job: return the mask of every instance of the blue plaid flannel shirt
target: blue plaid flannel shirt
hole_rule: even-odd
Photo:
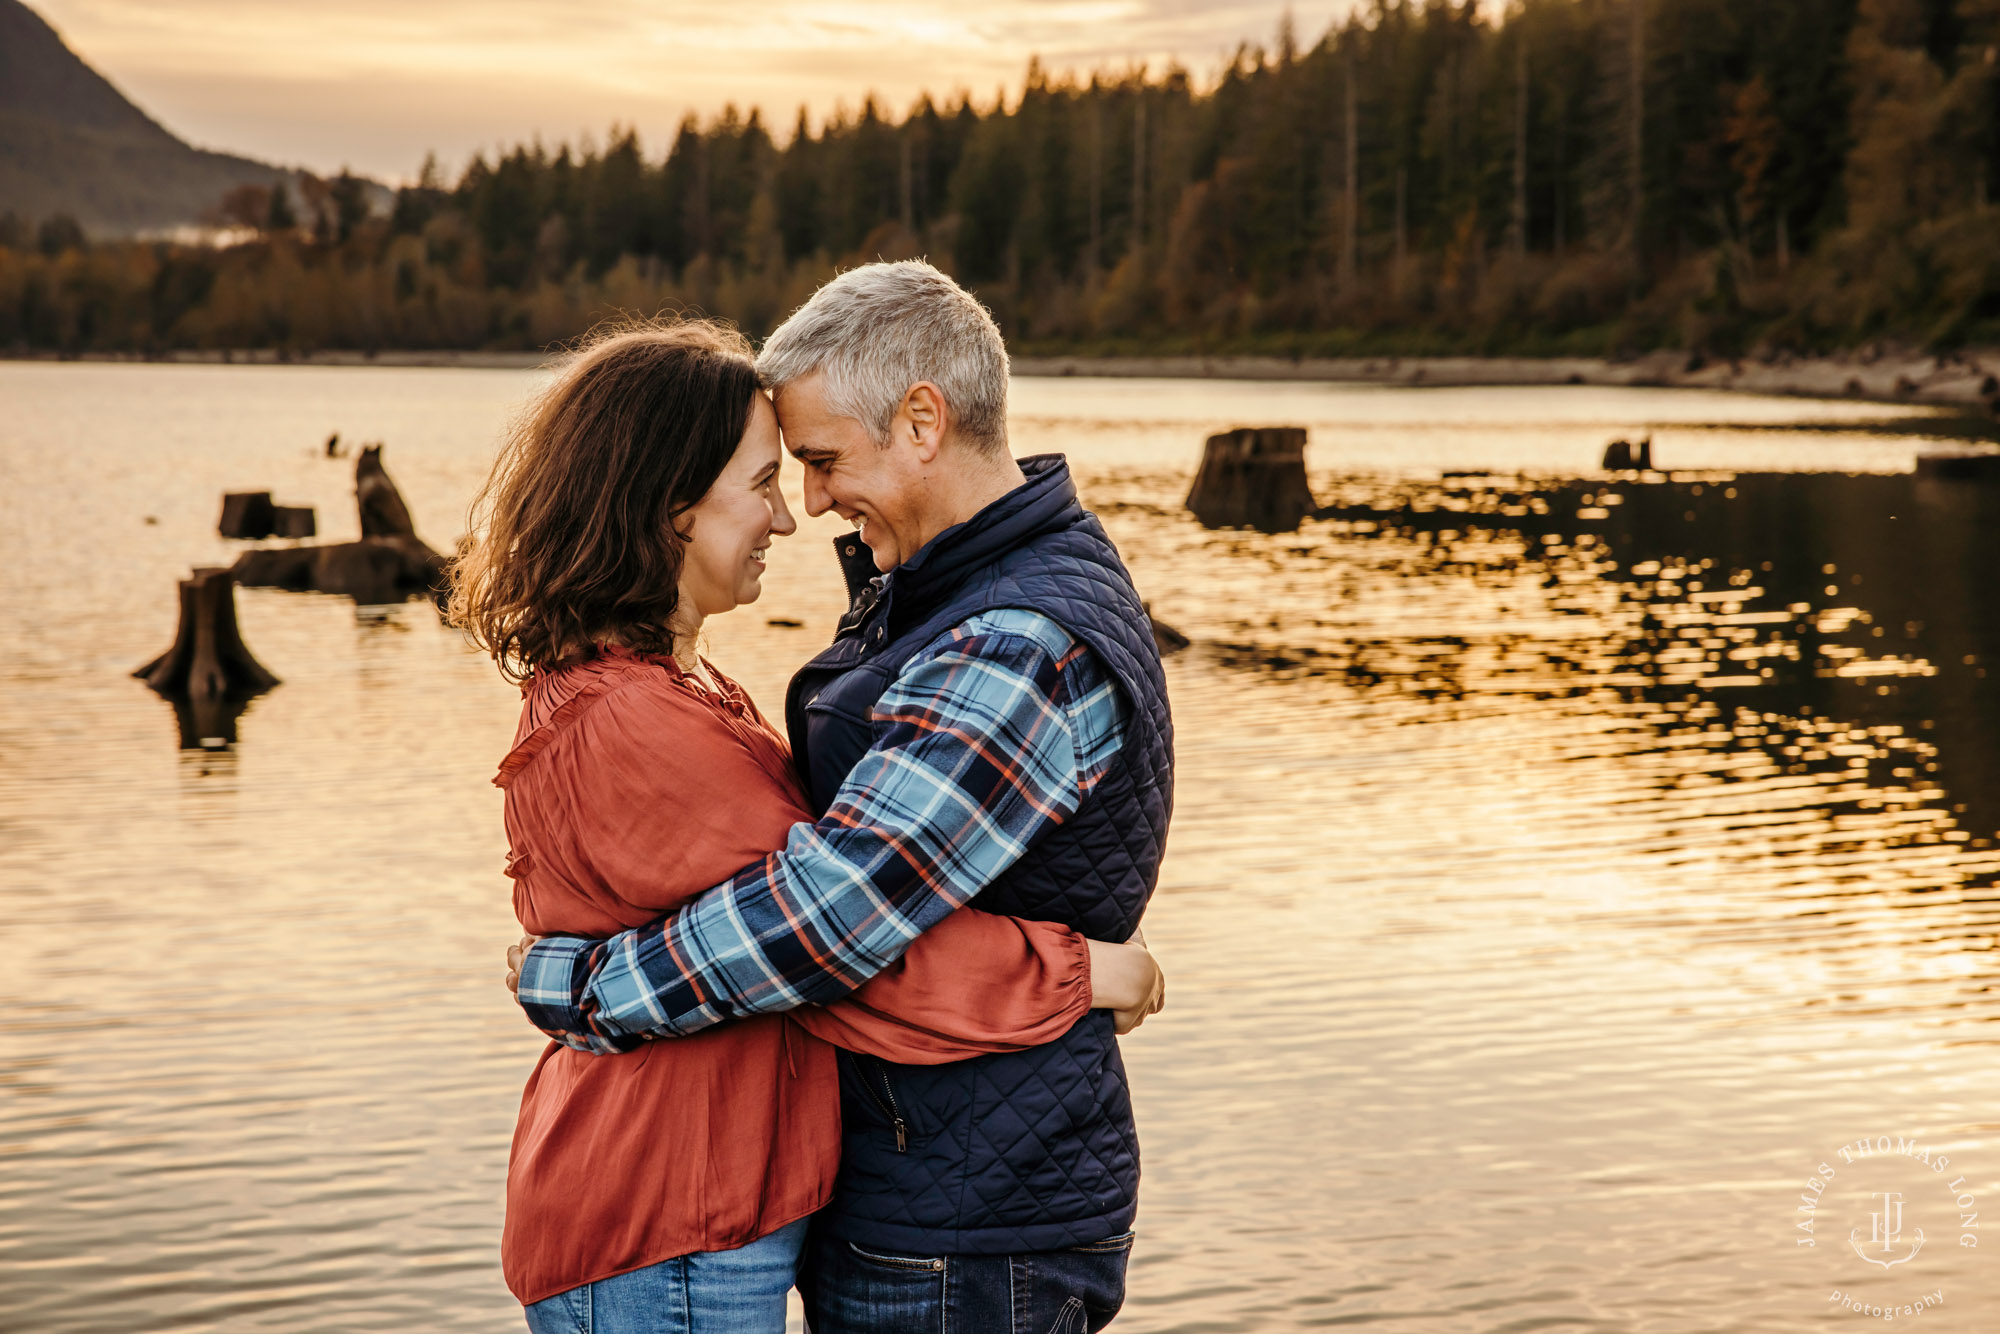
[[[874,706],[874,741],[818,823],[794,825],[784,847],[661,921],[602,940],[551,937],[537,943],[523,960],[517,998],[537,1028],[576,1049],[604,1053],[628,1050],[651,1038],[689,1034],[736,1017],[837,1000],[895,961],[916,937],[966,902],[1017,861],[1039,832],[1070,817],[1123,745],[1125,703],[1107,672],[1091,653],[1052,620],[1022,609],[974,616],[915,656]]]

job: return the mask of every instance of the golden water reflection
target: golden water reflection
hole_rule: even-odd
[[[1995,1191],[1995,833],[2000,830],[2000,724],[1984,675],[2000,649],[1986,585],[2000,531],[1985,491],[1918,484],[1911,458],[1949,429],[1871,427],[1866,407],[1629,391],[1335,391],[1325,387],[1065,381],[1016,386],[1017,447],[1066,450],[1156,610],[1194,642],[1168,663],[1181,754],[1177,818],[1148,934],[1171,968],[1171,1008],[1127,1043],[1147,1159],[1127,1330],[1280,1331],[1353,1323],[1428,1330],[1789,1331],[1846,1321],[1826,1294],[1945,1290],[1932,1329],[1986,1329],[2000,1308],[2000,1280],[1947,1233],[1904,1272],[1872,1272],[1832,1247],[1797,1246],[1799,1183],[1857,1135],[1908,1135],[1951,1155],[1981,1194]],[[0,941],[0,1327],[58,1331],[516,1328],[496,1262],[502,1166],[518,1088],[537,1047],[494,984],[498,947],[511,937],[493,771],[519,701],[423,604],[360,613],[341,598],[242,592],[244,638],[285,683],[249,705],[231,751],[179,753],[172,710],[124,675],[163,643],[174,578],[231,552],[212,532],[217,493],[254,484],[315,505],[337,541],[352,480],[312,452],[329,430],[390,441],[386,458],[432,544],[447,547],[503,421],[536,378],[503,372],[0,365],[0,557],[18,577],[0,608]],[[1200,530],[1179,506],[1207,430],[1285,420],[1307,425],[1323,517],[1282,536]],[[839,587],[818,522],[778,552],[764,603],[715,625],[713,655],[768,704],[834,622]],[[1668,475],[1608,478],[1593,466],[1605,439],[1650,428]]]

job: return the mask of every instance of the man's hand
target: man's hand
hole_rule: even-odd
[[[506,986],[510,996],[518,996],[519,977],[522,962],[527,952],[542,938],[534,935],[524,935],[518,943],[507,949]]]
[[[1091,940],[1087,942],[1090,954],[1093,1008],[1107,1008],[1113,1010],[1115,1031],[1122,1036],[1137,1028],[1147,1017],[1164,1007],[1165,977],[1157,962],[1145,947],[1142,938],[1135,935],[1131,944],[1113,944]]]

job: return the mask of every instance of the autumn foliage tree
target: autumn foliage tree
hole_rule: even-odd
[[[1032,63],[1017,94],[992,103],[924,97],[900,116],[869,96],[814,126],[803,111],[776,133],[757,110],[686,120],[654,150],[626,127],[596,145],[517,145],[446,178],[433,160],[379,215],[357,177],[311,178],[224,211],[260,238],[223,249],[110,240],[51,252],[0,231],[0,346],[150,351],[181,347],[545,348],[617,310],[702,309],[765,332],[842,264],[925,253],[977,289],[1021,349],[1280,352],[1621,351],[1668,344],[1735,353],[1895,339],[1941,346],[2000,337],[2000,277],[1989,202],[2000,173],[1999,0],[1515,0],[1503,13],[1468,0],[1376,0],[1308,45],[1287,24],[1267,49],[1246,46],[1215,70],[1133,67],[1066,74]]]

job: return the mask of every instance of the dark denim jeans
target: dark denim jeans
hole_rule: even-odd
[[[1086,1334],[1106,1327],[1122,1306],[1132,1233],[1067,1250],[1009,1255],[910,1256],[861,1247],[814,1230],[799,1277],[813,1334]]]

